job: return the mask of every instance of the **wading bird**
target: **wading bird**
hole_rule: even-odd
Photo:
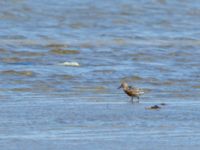
[[[133,100],[135,96],[138,100],[137,102],[139,102],[139,96],[144,93],[142,89],[134,88],[136,87],[128,86],[129,85],[125,82],[122,82],[120,86],[119,85],[118,89],[123,88],[123,90],[127,95],[131,97],[131,101],[133,104]]]

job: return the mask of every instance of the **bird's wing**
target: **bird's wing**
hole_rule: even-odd
[[[144,91],[142,89],[131,86],[128,86],[129,90],[133,90],[137,93],[140,94],[144,94]]]
[[[136,90],[138,94],[144,94],[144,93],[143,89],[138,88],[134,87],[130,87],[130,88],[135,90],[135,92]]]
[[[136,89],[136,88],[132,86],[128,86],[129,89]]]

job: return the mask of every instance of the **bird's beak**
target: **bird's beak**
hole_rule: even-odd
[[[122,87],[122,85],[120,85],[117,89],[123,88]]]

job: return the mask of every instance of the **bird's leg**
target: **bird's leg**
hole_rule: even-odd
[[[133,95],[131,98],[131,102],[133,103]]]
[[[138,95],[137,97],[138,101],[137,101],[139,104],[139,99],[140,99]]]

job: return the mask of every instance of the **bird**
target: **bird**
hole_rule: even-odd
[[[142,89],[140,89],[135,87],[129,86],[126,82],[122,82],[120,86],[119,85],[118,89],[123,88],[123,90],[127,95],[131,97],[131,101],[133,104],[134,101],[133,100],[135,96],[137,98],[137,102],[139,102],[140,97],[139,96],[145,93],[144,92]]]

